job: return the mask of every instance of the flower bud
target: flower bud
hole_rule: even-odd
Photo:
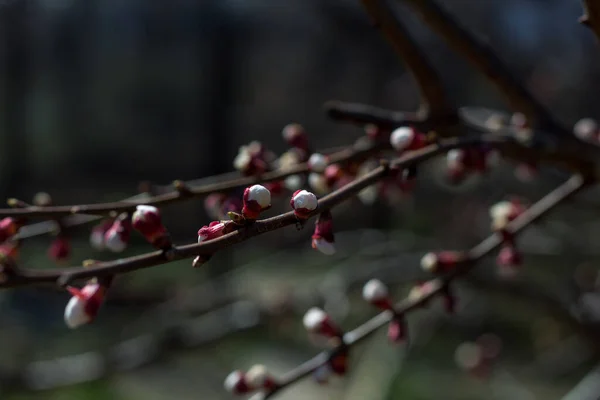
[[[436,253],[431,252],[424,255],[421,260],[421,266],[426,272],[435,273],[446,273],[454,269],[458,263],[462,261],[463,257],[462,253],[458,252],[450,251],[444,251]]]
[[[314,194],[305,190],[299,190],[294,192],[290,201],[290,206],[294,209],[294,213],[298,219],[307,219],[313,211],[317,208],[318,204],[318,200]]]
[[[108,286],[93,282],[89,282],[81,289],[67,286],[67,290],[73,295],[67,304],[64,315],[65,322],[69,328],[73,329],[93,321],[97,315],[105,297]]]
[[[519,267],[522,263],[522,256],[518,251],[515,246],[509,244],[502,247],[497,256],[496,260],[498,267]]]
[[[403,315],[399,315],[393,317],[388,326],[388,330],[387,335],[390,342],[395,343],[401,342],[406,340],[408,336],[408,327],[405,319]]]
[[[305,182],[305,180],[304,176],[297,174],[294,175],[291,175],[285,178],[284,183],[285,188],[291,191],[295,191],[301,189]]]
[[[60,235],[52,242],[48,250],[48,257],[56,262],[62,262],[68,259],[71,253],[71,248],[70,241],[64,235]]]
[[[311,189],[315,191],[318,194],[323,195],[329,192],[330,189],[327,183],[327,181],[324,175],[317,173],[310,173],[308,177],[308,183]]]
[[[266,367],[262,365],[254,365],[246,372],[245,377],[245,381],[250,388],[256,389],[265,389],[270,390],[276,387],[276,383],[275,379],[271,376]]]
[[[256,220],[261,212],[271,207],[271,193],[264,186],[256,184],[245,189],[243,197],[243,204],[242,213],[245,218],[249,220]]]
[[[410,150],[415,150],[423,147],[427,144],[427,140],[426,135],[418,132],[412,127],[399,127],[392,132],[390,138],[390,142],[392,146],[395,150],[400,152]]]
[[[308,166],[311,171],[315,172],[320,173],[324,172],[328,164],[328,157],[324,155],[317,153],[313,153],[310,157],[308,161]]]
[[[0,243],[4,242],[16,234],[19,228],[19,225],[15,219],[10,217],[7,217],[0,220]]]
[[[306,312],[303,319],[303,323],[307,331],[329,337],[341,337],[343,332],[334,324],[326,313],[321,308],[313,307]]]
[[[139,232],[155,247],[159,249],[167,249],[173,246],[168,233],[162,222],[160,211],[155,206],[142,205],[138,205],[132,216],[132,226]]]
[[[127,213],[122,213],[113,223],[111,227],[106,231],[104,243],[107,249],[113,252],[122,252],[126,248],[129,241],[132,227],[130,219]]]
[[[241,370],[237,370],[230,373],[226,378],[224,384],[224,388],[230,393],[237,395],[249,393],[252,390],[246,381],[245,375]]]
[[[308,136],[305,131],[302,125],[296,123],[292,123],[285,126],[282,131],[282,135],[284,139],[290,146],[298,148],[307,151],[308,149]]]
[[[330,211],[326,210],[321,213],[315,223],[315,229],[312,238],[312,247],[326,255],[333,255],[336,251],[334,243],[334,238],[332,220],[332,215]]]
[[[271,156],[260,142],[255,141],[246,146],[240,146],[238,154],[234,160],[233,164],[235,169],[239,171],[246,176],[259,175],[270,169],[269,164]]]
[[[516,219],[526,210],[526,206],[522,202],[515,198],[514,199],[502,201],[495,204],[491,207],[489,213],[492,220],[492,229],[496,231],[504,229],[508,223]]]
[[[372,279],[366,283],[363,288],[362,295],[364,300],[377,307],[384,310],[391,309],[393,308],[392,303],[387,286],[378,279]]]
[[[89,240],[91,247],[96,250],[101,251],[105,249],[105,237],[106,233],[110,228],[113,224],[114,220],[106,220],[101,223],[93,227],[91,231]]]
[[[331,188],[343,177],[344,173],[340,165],[336,164],[331,164],[326,167],[324,173],[325,183],[328,188]]]
[[[207,227],[206,225],[199,229],[198,234],[198,243],[214,239],[222,236],[233,231],[234,225],[233,221],[212,221]]]
[[[576,122],[573,128],[573,132],[576,137],[584,141],[592,142],[597,140],[599,131],[598,124],[595,119],[589,118],[583,118]]]

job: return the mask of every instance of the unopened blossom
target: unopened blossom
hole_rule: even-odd
[[[324,195],[330,191],[330,187],[328,186],[326,178],[323,174],[315,173],[310,173],[308,177],[308,183],[311,189],[315,192],[320,195]]]
[[[48,257],[56,262],[62,262],[68,259],[71,253],[71,245],[69,240],[65,235],[60,235],[54,239],[50,246],[48,250]]]
[[[115,220],[110,228],[106,231],[104,243],[107,249],[113,252],[122,252],[127,246],[129,242],[132,228],[131,221],[127,214],[123,213]]]
[[[322,154],[318,153],[313,153],[310,157],[308,161],[308,166],[311,171],[315,172],[320,173],[324,172],[328,164],[328,157]]]
[[[294,209],[294,213],[298,219],[305,219],[309,217],[312,212],[316,209],[318,205],[318,201],[316,196],[312,193],[305,190],[299,190],[294,192],[290,201],[290,206]]]
[[[246,372],[245,377],[245,381],[249,387],[255,389],[255,390],[262,389],[270,390],[276,387],[277,384],[273,376],[272,376],[264,365],[254,365]]]
[[[397,151],[402,152],[402,151],[415,150],[423,147],[427,144],[427,140],[426,135],[416,131],[413,127],[399,127],[392,132],[390,138],[390,142],[393,148]]]
[[[245,373],[239,370],[235,370],[228,375],[225,380],[224,384],[224,388],[230,393],[238,395],[248,393],[252,391],[252,390],[246,381]]]
[[[70,287],[66,289],[73,295],[67,304],[64,315],[65,322],[69,328],[73,329],[85,324],[92,322],[96,317],[103,302],[108,288],[107,285],[102,285],[94,281],[88,283],[81,289]]]
[[[495,204],[490,208],[489,213],[492,220],[492,228],[495,230],[503,229],[508,223],[514,220],[522,214],[526,210],[526,206],[517,198],[502,201]]]
[[[215,239],[222,236],[227,233],[230,233],[233,229],[233,225],[234,225],[232,221],[213,221],[208,225],[206,225],[199,229],[198,234],[198,243],[210,240]]]
[[[302,125],[296,123],[292,123],[285,126],[282,131],[282,135],[284,139],[290,146],[298,148],[307,151],[309,143],[307,134]]]
[[[512,268],[519,267],[522,263],[522,257],[520,253],[515,246],[509,244],[504,246],[500,250],[496,259],[496,262],[499,267],[507,267]]]
[[[596,141],[598,138],[599,129],[597,121],[591,118],[583,118],[576,122],[573,128],[573,132],[576,137],[582,140],[590,142]]]
[[[436,252],[438,253],[431,252],[424,255],[421,260],[421,267],[426,271],[432,273],[444,273],[452,271],[461,260],[462,262],[463,256],[461,252],[448,251]]]
[[[242,213],[245,218],[249,220],[256,220],[261,212],[270,208],[271,206],[271,194],[268,189],[261,185],[256,184],[245,189],[243,197],[243,204]]]
[[[336,251],[334,242],[335,242],[333,231],[332,215],[330,211],[326,210],[321,213],[315,223],[315,229],[312,238],[312,247],[326,255],[333,255]]]
[[[313,307],[306,312],[303,319],[303,323],[305,328],[308,332],[322,335],[328,337],[341,337],[342,333],[338,327],[322,309],[315,307]]]
[[[388,326],[387,336],[389,341],[393,343],[397,343],[403,341],[405,341],[408,336],[408,327],[405,319],[403,315],[398,315],[393,317]]]
[[[238,154],[234,160],[234,168],[247,176],[258,175],[267,171],[270,169],[270,165],[274,160],[274,155],[269,151],[258,141],[254,141],[247,145],[240,147]]]
[[[19,228],[20,224],[13,218],[9,217],[4,217],[0,222],[0,243],[4,242],[16,234]]]
[[[344,174],[342,167],[338,164],[331,164],[326,167],[324,173],[325,183],[328,188],[332,188],[342,178]]]
[[[166,249],[171,247],[172,245],[169,234],[163,224],[160,212],[156,207],[147,205],[138,205],[132,216],[132,226],[145,237],[148,242],[158,249]]]
[[[381,309],[393,309],[392,301],[390,297],[388,288],[384,283],[377,279],[371,279],[364,285],[362,293],[363,299],[373,305]]]
[[[96,250],[101,251],[105,249],[105,237],[106,233],[110,228],[114,222],[113,220],[105,220],[92,228],[89,239],[91,247]]]

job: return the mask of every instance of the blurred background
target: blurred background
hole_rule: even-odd
[[[1,0],[0,5],[0,198],[15,197],[28,201],[40,190],[50,193],[55,204],[93,203],[119,199],[138,193],[140,181],[161,184],[230,172],[239,146],[258,139],[277,154],[287,149],[280,131],[289,122],[303,123],[316,149],[350,144],[365,133],[359,127],[332,123],[321,109],[327,99],[367,103],[393,109],[414,110],[420,101],[413,80],[383,38],[370,25],[358,1],[342,0],[195,0]],[[72,332],[63,323],[63,310],[69,296],[53,287],[32,287],[0,292],[0,395],[2,399],[230,399],[221,386],[229,371],[262,362],[277,376],[320,351],[309,341],[301,323],[302,315],[310,306],[322,306],[348,330],[377,313],[360,299],[361,286],[374,276],[388,283],[399,300],[424,273],[419,268],[420,257],[428,250],[469,248],[489,233],[489,206],[513,193],[533,202],[566,178],[562,172],[542,167],[534,181],[518,179],[511,164],[503,163],[485,179],[473,179],[455,188],[444,183],[441,159],[422,168],[414,195],[368,205],[353,199],[334,211],[338,253],[330,258],[310,249],[310,229],[298,231],[292,227],[254,239],[214,256],[202,269],[192,270],[190,261],[178,262],[119,277],[95,323]],[[595,191],[580,196],[528,230],[520,242],[526,262],[519,276],[510,280],[498,278],[493,258],[482,263],[474,274],[457,285],[459,313],[449,318],[438,305],[409,316],[411,345],[388,345],[384,329],[353,350],[349,375],[322,386],[308,379],[281,393],[280,399],[561,399],[594,399],[600,396],[597,348],[600,313],[600,281],[598,277],[598,205]],[[576,22],[582,11],[579,0],[446,0],[438,1],[489,42],[546,106],[568,125],[583,117],[599,117],[596,96],[600,81],[598,47],[594,35]],[[484,80],[400,4],[397,10],[440,71],[455,104],[504,108],[502,101]],[[201,200],[164,208],[164,220],[177,244],[196,242],[196,230],[210,221]],[[94,252],[88,244],[89,226],[72,230],[73,253],[68,264],[77,265],[87,258],[111,260],[115,254]],[[21,264],[47,269],[54,265],[46,255],[51,236],[25,241]],[[137,235],[124,256],[145,253],[150,247]],[[270,212],[274,214],[288,208],[285,197]],[[594,397],[582,397],[591,388]]]

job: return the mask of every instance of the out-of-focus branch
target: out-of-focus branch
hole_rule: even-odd
[[[582,1],[584,8],[584,13],[579,21],[593,31],[597,39],[600,40],[600,2],[597,0],[584,0]]]
[[[441,79],[426,57],[424,53],[411,37],[404,25],[395,15],[386,0],[362,0],[363,6],[373,23],[383,34],[410,70],[417,82],[422,95],[422,106],[420,112],[424,115],[436,116],[454,114],[454,110],[449,103]]]
[[[340,352],[367,337],[381,327],[391,321],[394,314],[390,311],[384,311],[343,336],[343,340],[341,344],[332,350],[323,352],[302,364],[280,377],[274,389],[264,394],[264,398],[268,398],[308,376],[321,366],[325,365]],[[502,244],[501,234],[495,233],[465,253],[465,261],[453,272],[443,277],[433,279],[429,283],[430,289],[417,299],[408,298],[396,305],[394,309],[398,315],[404,315],[417,309],[434,297],[442,293],[452,280],[470,271],[480,259],[484,257],[497,248]],[[507,231],[513,234],[518,233],[566,199],[585,187],[586,183],[582,176],[574,175],[570,179],[535,203],[516,219],[508,224]]]

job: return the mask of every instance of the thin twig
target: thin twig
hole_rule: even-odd
[[[38,283],[57,282],[62,285],[81,279],[106,276],[125,273],[199,255],[209,255],[235,244],[256,236],[288,226],[299,222],[292,211],[277,216],[257,221],[240,229],[213,240],[176,247],[171,252],[171,257],[167,258],[164,252],[158,251],[113,261],[99,263],[90,268],[72,267],[61,269],[30,269],[20,268],[15,270],[14,274],[8,275],[6,281],[0,284],[0,288],[20,286]],[[422,149],[411,152],[389,163],[379,167],[337,190],[320,199],[316,210],[310,213],[310,217],[314,217],[323,211],[331,208],[355,195],[365,188],[379,181],[387,176],[390,170],[402,168],[425,161],[431,158],[454,148],[466,147],[484,143],[494,146],[509,142],[511,138],[487,135],[482,137],[445,139],[436,144],[430,145]]]
[[[306,377],[325,364],[342,348],[347,348],[353,345],[372,334],[379,328],[391,321],[393,314],[389,311],[384,311],[343,336],[343,344],[339,347],[321,353],[290,371],[279,378],[277,387],[269,393],[265,393],[264,398],[268,398]],[[448,276],[433,279],[429,282],[432,289],[426,294],[415,300],[405,299],[395,305],[395,312],[401,316],[417,309],[441,293],[452,280],[470,271],[478,261],[500,246],[502,242],[501,235],[493,234],[467,252],[467,261],[459,266],[456,271]],[[507,225],[507,230],[512,233],[517,234],[566,199],[585,187],[586,182],[581,175],[574,175],[567,181],[535,203],[516,219]]]

